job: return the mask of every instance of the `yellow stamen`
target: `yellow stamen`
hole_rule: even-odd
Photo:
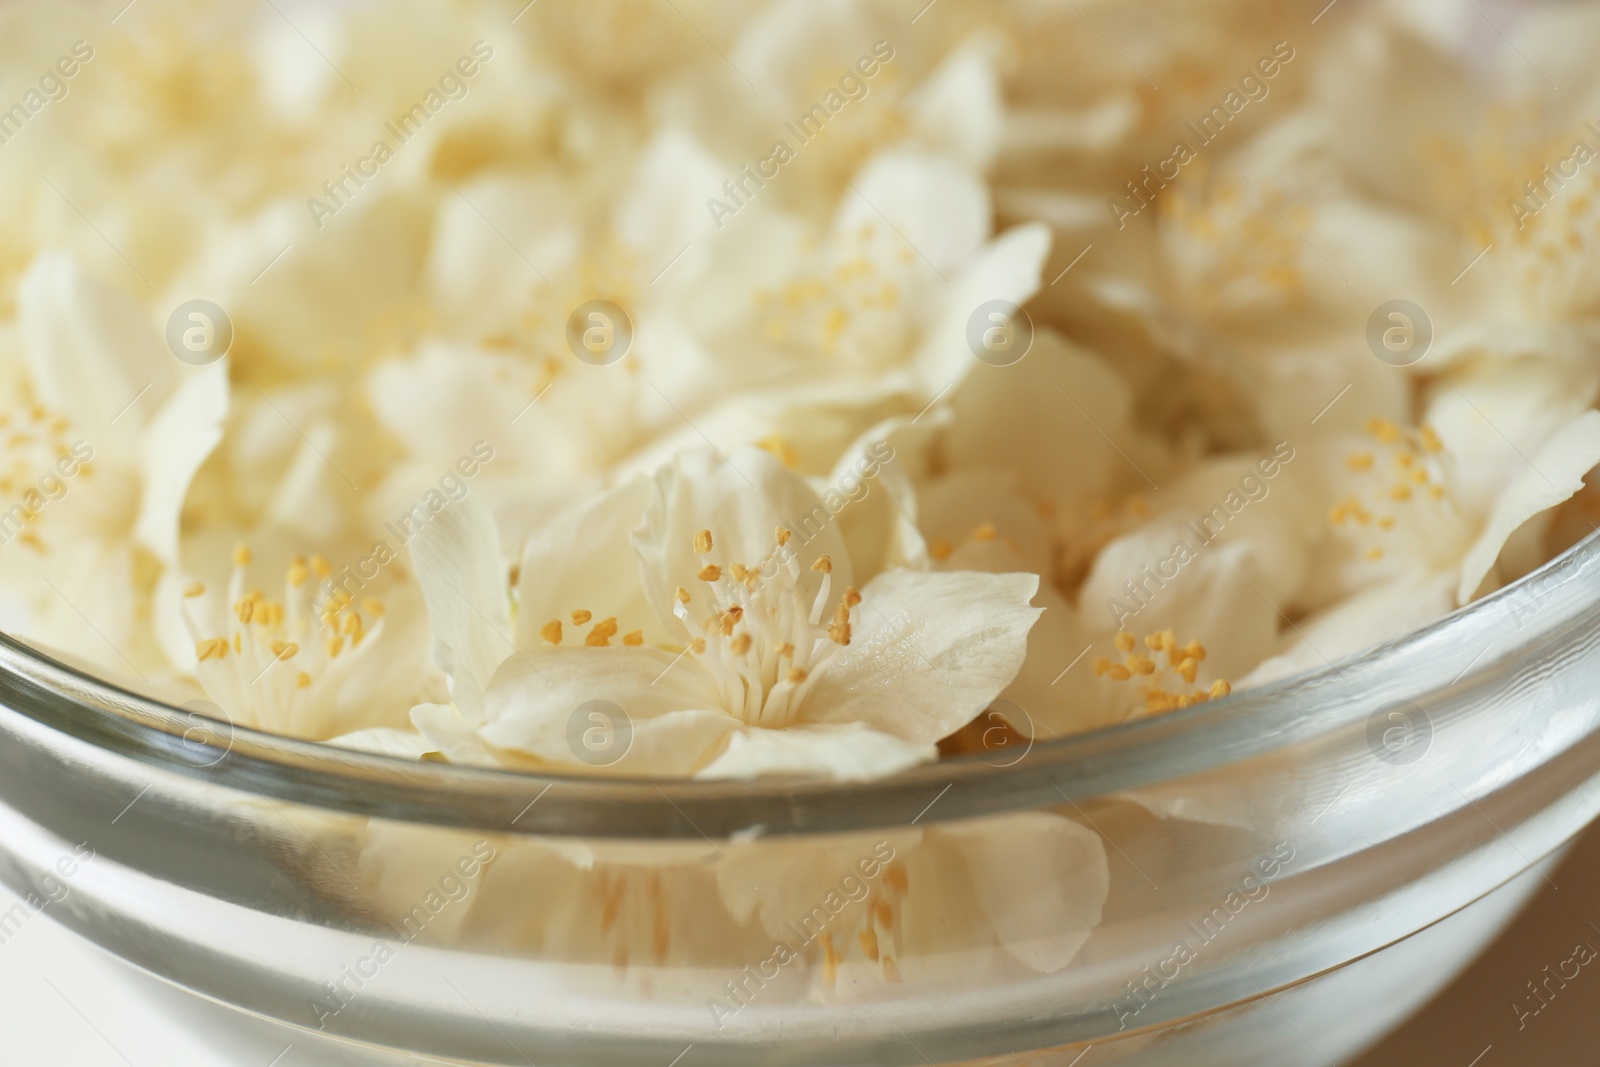
[[[562,622],[558,619],[552,619],[540,628],[540,636],[544,641],[552,645],[558,645],[562,642],[563,633]]]
[[[637,630],[624,635],[622,639],[624,645],[637,647],[642,646],[644,639],[642,630]]]
[[[252,554],[250,548],[246,545],[242,543],[236,546],[233,552],[233,561],[236,566],[248,566],[252,561]]]
[[[186,586],[183,591],[183,596],[187,598],[192,598],[204,595],[207,586],[200,582],[196,582]]]
[[[570,616],[574,625],[580,626],[588,623],[593,616],[590,611],[580,609],[572,612]]]
[[[713,547],[713,540],[710,530],[703,529],[695,533],[693,544],[694,550],[697,554],[704,555],[710,552]]]
[[[714,582],[720,579],[721,573],[720,567],[714,564],[708,564],[699,571],[697,576],[700,580],[708,582]]]

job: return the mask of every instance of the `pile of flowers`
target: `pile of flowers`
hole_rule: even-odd
[[[558,773],[661,777],[874,779],[940,759],[1194,708],[1399,636],[1527,574],[1595,528],[1600,437],[1600,173],[1591,6],[1530,7],[1497,29],[1473,5],[1349,0],[1318,13],[1269,1],[710,0],[301,6],[177,0],[123,9],[12,3],[0,16],[0,412],[0,627],[62,660],[239,725],[397,757]],[[858,862],[865,908],[798,954],[819,980],[902,981],[925,954],[960,951],[973,968],[1065,968],[1099,921],[1112,879],[1101,837],[1063,811],[904,831],[819,862],[808,848],[730,844],[741,863],[820,899]],[[782,915],[738,869],[523,843],[488,864],[473,934],[659,964],[743,937],[764,950]],[[674,901],[722,900],[714,925],[679,929]],[[403,898],[376,838],[361,858],[386,893]],[[530,878],[553,901],[542,925],[520,918]]]
[[[1531,570],[1593,527],[1585,478],[1600,456],[1592,239],[1600,235],[1600,140],[1572,88],[1555,105],[1546,85],[1594,82],[1570,46],[1595,17],[1566,7],[1523,17],[1515,49],[1485,50],[1471,12],[1369,3],[1309,23],[1254,0],[1179,5],[941,3],[917,13],[877,0],[702,0],[674,5],[420,5],[395,13],[182,3],[103,22],[86,9],[13,6],[0,15],[8,70],[0,179],[15,209],[0,228],[0,357],[5,387],[0,582],[6,629],[64,658],[177,702],[206,698],[237,724],[409,757],[583,773],[868,778],[981,746],[991,706],[1013,731],[1050,737],[1191,707],[1267,679],[1317,667],[1423,624]]]

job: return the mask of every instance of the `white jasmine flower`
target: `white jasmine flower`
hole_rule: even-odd
[[[793,946],[809,971],[814,999],[830,1000],[839,995],[841,979],[869,986],[960,981],[1018,964],[1037,973],[1054,974],[1070,964],[1099,922],[1110,889],[1105,845],[1097,833],[1066,817],[1045,811],[964,821],[882,835],[852,834],[819,850],[815,844],[775,841],[729,846],[727,863],[715,869],[722,900],[735,919],[755,922],[768,937],[791,946],[797,929],[818,934],[811,943]],[[826,908],[825,925],[812,911]]]
[[[1038,584],[1034,576],[885,571],[858,590],[850,583],[848,554],[831,523],[812,536],[804,520],[827,514],[811,487],[765,451],[745,448],[728,460],[706,450],[681,455],[646,487],[636,482],[606,494],[531,541],[523,556],[515,649],[509,648],[497,536],[484,511],[468,502],[420,536],[416,559],[460,723],[492,748],[578,768],[585,762],[569,741],[569,723],[583,703],[608,700],[631,724],[632,748],[614,767],[620,772],[740,777],[787,773],[856,778],[887,774],[936,756],[935,742],[979,713],[1021,667],[1027,631],[1039,614],[1027,604]],[[437,713],[425,710],[416,721],[426,734]]]
[[[1565,366],[1524,360],[1509,364],[1486,363],[1441,383],[1420,427],[1406,427],[1380,418],[1369,422],[1365,440],[1347,439],[1338,464],[1327,463],[1332,504],[1328,519],[1338,537],[1314,566],[1323,575],[1337,576],[1339,593],[1324,593],[1326,607],[1301,623],[1283,656],[1262,667],[1261,677],[1273,677],[1299,667],[1313,666],[1415,629],[1542,563],[1543,541],[1556,507],[1583,489],[1585,476],[1600,462],[1600,413],[1591,408],[1595,393],[1592,373],[1585,389]]]
[[[18,403],[2,414],[8,445],[5,518],[4,580],[20,618],[11,625],[31,637],[87,656],[121,677],[162,670],[148,627],[151,591],[157,577],[176,563],[181,508],[189,482],[222,435],[221,422],[227,407],[227,370],[224,362],[192,369],[172,356],[130,299],[86,273],[71,256],[47,252],[36,259],[17,291],[20,357],[9,369]]]
[[[421,633],[406,636],[405,614],[420,617],[420,605],[399,586],[403,633],[398,638],[387,633],[391,625],[386,601],[365,591],[359,596],[336,584],[339,578],[327,556],[290,556],[279,588],[272,595],[249,582],[256,553],[241,543],[232,551],[232,567],[225,589],[211,590],[204,581],[188,581],[182,589],[184,621],[195,645],[190,667],[201,686],[233,724],[322,741],[359,730],[378,731],[405,723],[406,711],[427,688],[417,667]],[[372,559],[377,566],[388,566],[394,558],[386,553]]]

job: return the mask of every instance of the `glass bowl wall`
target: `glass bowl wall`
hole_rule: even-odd
[[[232,728],[114,689],[10,641],[0,642],[0,880],[49,904],[49,915],[137,967],[264,1026],[300,1029],[293,1039],[385,1063],[400,1053],[481,1064],[681,1065],[1001,1063],[1069,1065],[1092,1043],[1098,1064],[1335,1063],[1356,1053],[1448,980],[1511,917],[1541,877],[1536,869],[1600,812],[1600,541],[1591,539],[1535,574],[1409,638],[1317,672],[1124,728],[1032,745],[1021,758],[963,757],[868,785],[686,783],[527,776],[365,756]],[[994,886],[1045,886],[1027,898],[1061,905],[996,911]],[[1061,819],[1097,845],[1063,861]],[[1103,851],[1110,885],[1101,908],[1086,874]]]

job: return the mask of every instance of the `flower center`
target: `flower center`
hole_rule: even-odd
[[[766,340],[829,358],[842,356],[854,362],[873,363],[876,353],[900,353],[906,342],[908,325],[902,312],[900,287],[896,279],[885,277],[868,248],[881,240],[876,228],[867,223],[845,239],[845,247],[840,249],[831,268],[790,281],[776,293],[762,289],[755,296]],[[916,255],[907,248],[894,253],[902,264],[910,264]]]
[[[1231,683],[1219,678],[1208,687],[1195,688],[1200,668],[1208,654],[1204,645],[1196,639],[1180,646],[1172,629],[1146,635],[1142,643],[1149,655],[1136,651],[1137,641],[1128,631],[1119,632],[1114,640],[1117,650],[1125,655],[1120,663],[1103,656],[1096,661],[1094,669],[1096,677],[1109,678],[1115,683],[1133,683],[1141,686],[1145,696],[1145,708],[1133,712],[1135,718],[1189,707],[1231,694]]]
[[[751,725],[778,729],[796,720],[803,702],[819,675],[851,641],[851,612],[862,600],[853,586],[844,589],[826,625],[823,621],[832,597],[832,559],[820,555],[810,569],[821,577],[815,593],[807,604],[799,558],[786,548],[791,532],[781,527],[775,532],[776,548],[756,570],[734,561],[724,566],[709,561],[714,542],[710,530],[701,530],[694,537],[694,551],[705,561],[695,579],[709,589],[710,612],[697,619],[691,606],[695,597],[681,585],[676,591],[672,610],[692,635],[688,648],[716,680],[726,710]]]
[[[1370,419],[1365,428],[1374,448],[1352,452],[1346,459],[1346,466],[1356,477],[1357,489],[1330,508],[1329,521],[1334,529],[1354,542],[1363,560],[1376,565],[1394,553],[1408,559],[1445,561],[1459,557],[1470,539],[1467,525],[1447,491],[1442,442],[1429,427],[1404,428],[1386,419]]]
[[[90,464],[77,462],[70,439],[71,423],[40,404],[0,411],[0,438],[5,442],[5,459],[0,464],[0,545],[15,540],[42,554],[48,552],[47,524],[40,524],[51,502],[62,498],[69,491],[67,482],[61,475],[65,461],[79,478],[91,474]]]
[[[251,549],[242,544],[235,549],[227,599],[227,621],[220,636],[198,637],[214,631],[192,606],[204,602],[206,587],[197,581],[183,590],[185,614],[191,633],[197,635],[198,677],[229,714],[247,716],[253,724],[293,733],[312,727],[317,715],[342,699],[348,681],[370,657],[384,629],[384,605],[369,596],[357,611],[350,595],[341,590],[318,609],[314,576],[326,580],[334,571],[322,556],[293,556],[286,570],[283,600],[270,600],[260,588],[245,589],[246,570],[252,561]]]

